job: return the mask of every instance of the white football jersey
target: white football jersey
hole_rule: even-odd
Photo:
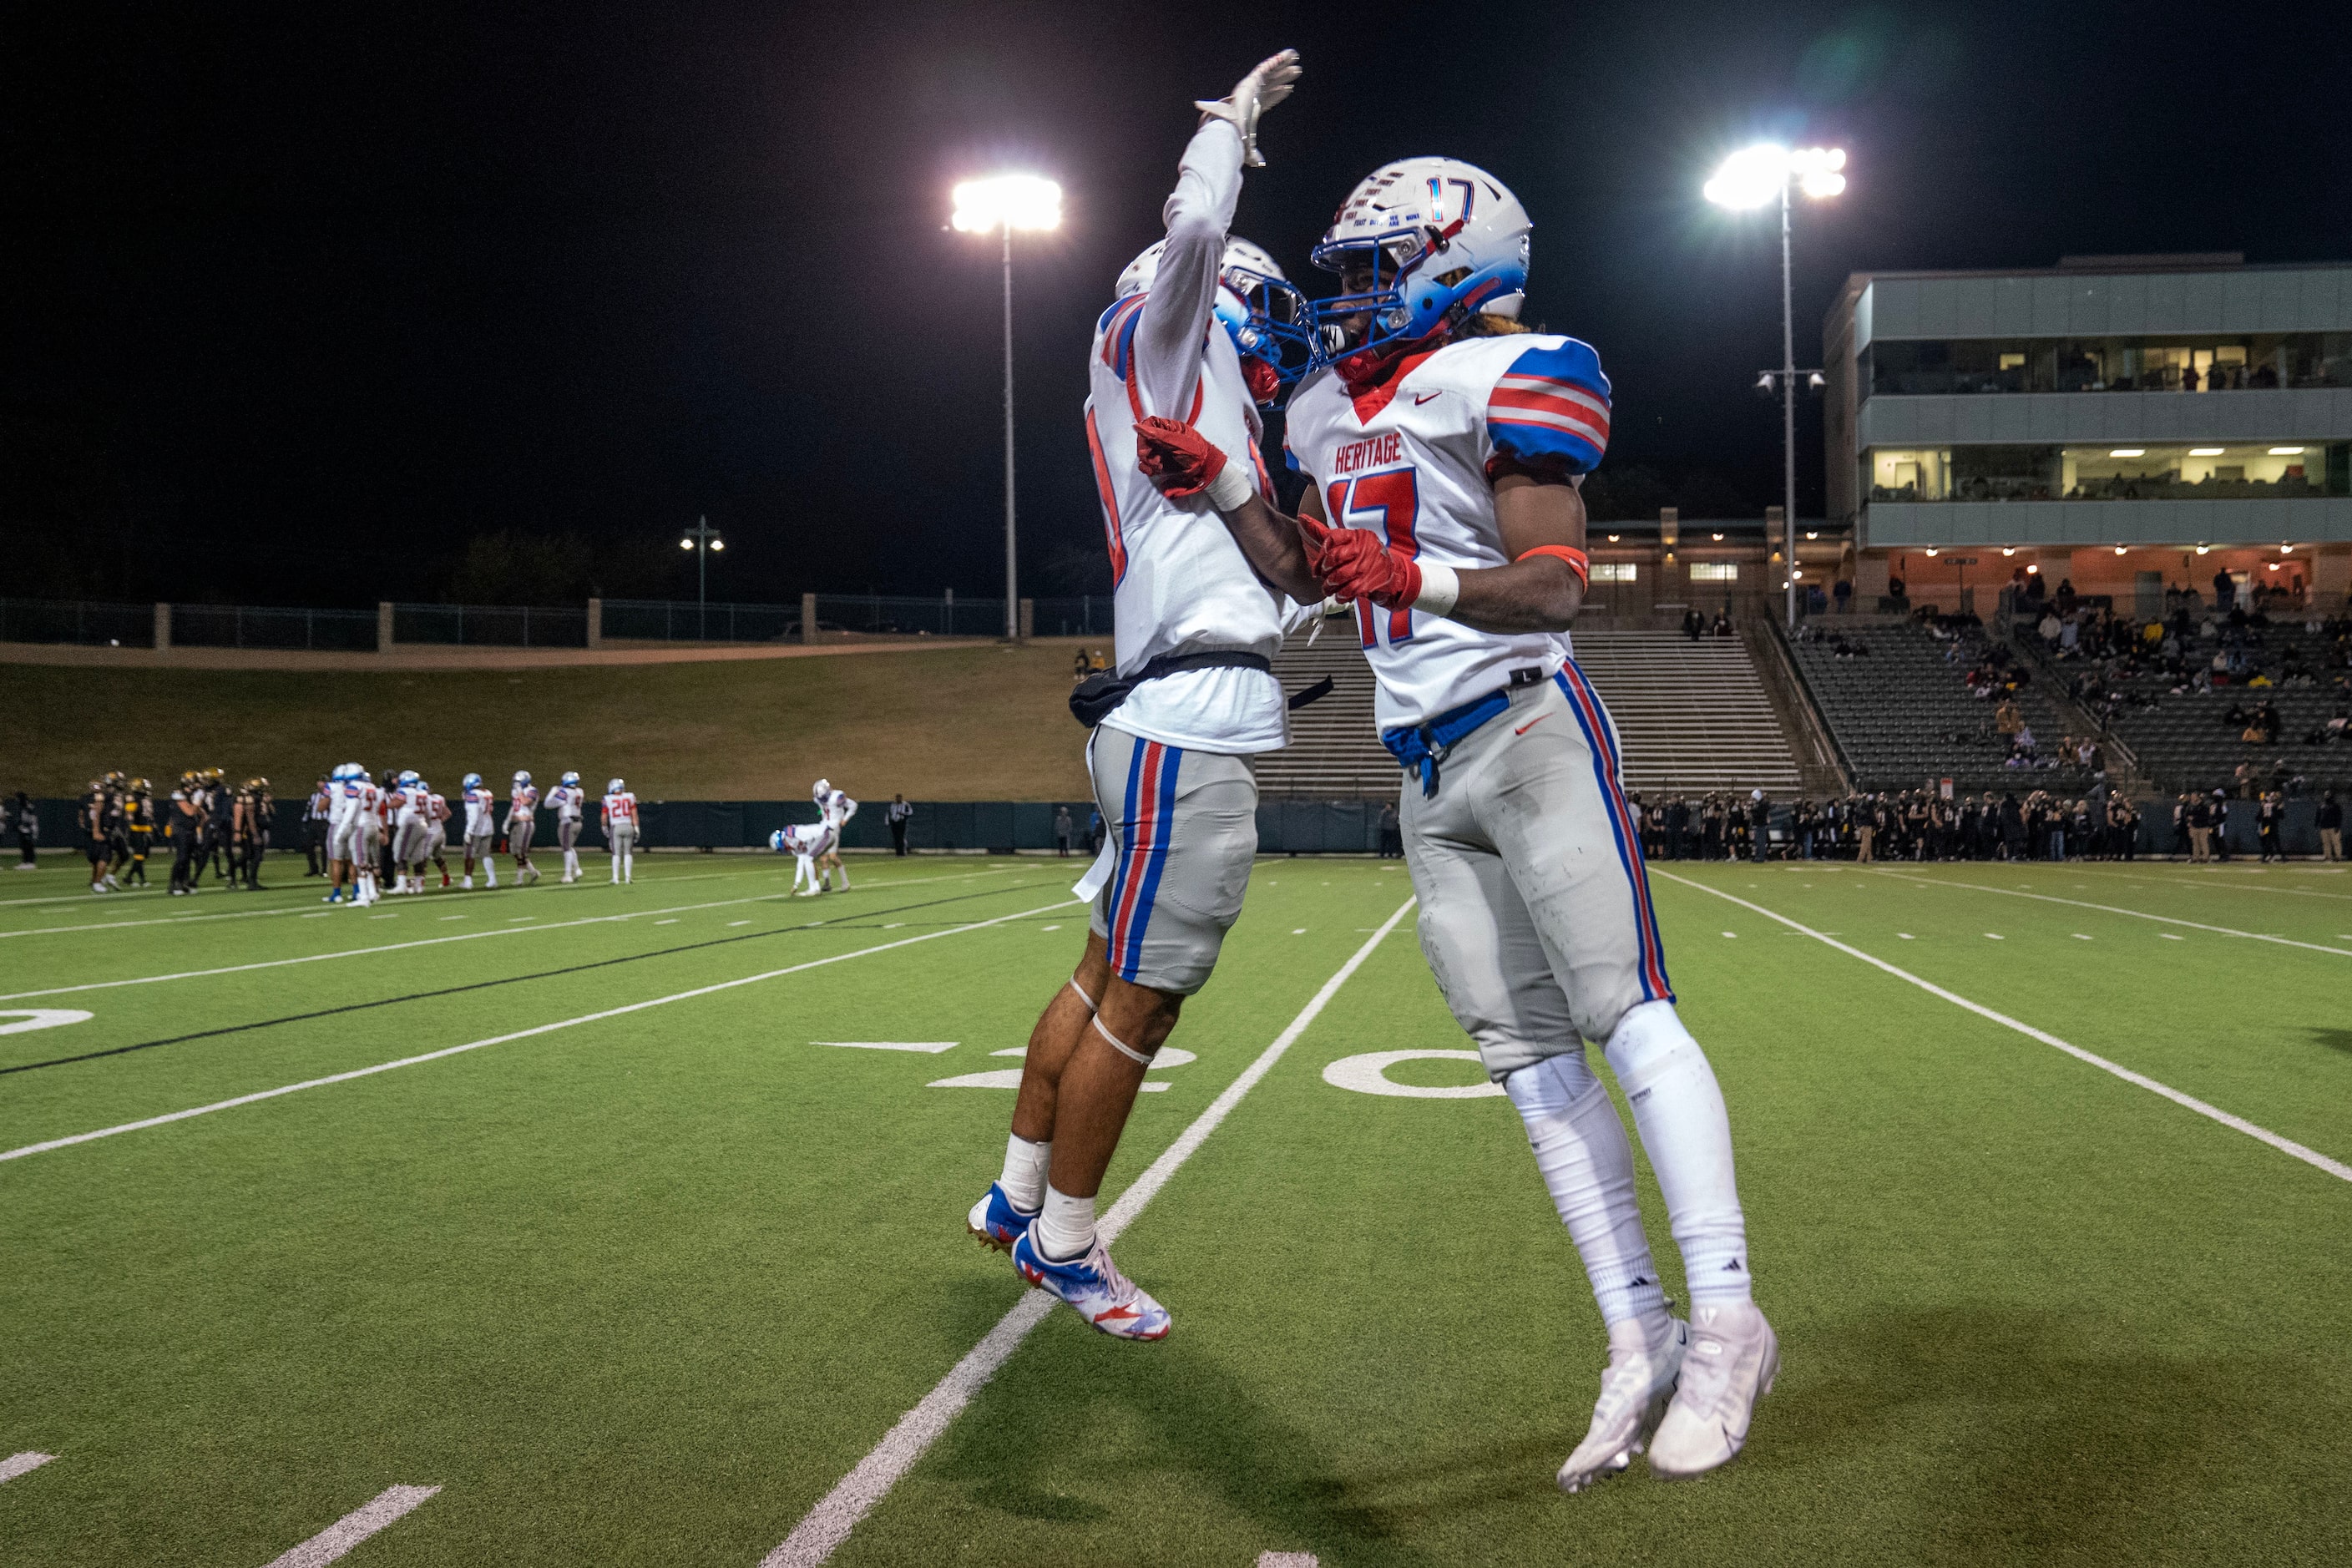
[[[495,832],[494,815],[496,797],[490,790],[478,786],[466,790],[463,799],[466,816],[464,831],[468,837],[488,837]]]
[[[436,792],[429,795],[429,819],[436,824],[447,822],[451,817],[452,812],[445,797]]]
[[[584,800],[584,790],[579,787],[560,784],[546,796],[547,803],[554,811],[560,822],[576,822],[581,819]]]
[[[830,793],[820,805],[824,821],[837,833],[856,812],[859,804],[837,788]]]
[[[634,829],[637,820],[637,803],[633,792],[622,791],[603,795],[603,812],[607,826],[625,826]]]
[[[396,787],[388,797],[388,805],[394,826],[404,827],[424,821],[429,821],[429,792],[418,788]]]
[[[527,784],[516,787],[511,791],[509,800],[510,816],[534,817],[540,798],[536,786]]]
[[[337,828],[348,827],[360,814],[367,786],[363,779],[347,778],[332,787],[330,813],[331,825]]]
[[[1335,370],[1318,370],[1299,384],[1286,416],[1286,458],[1311,480],[1333,525],[1380,530],[1388,544],[1408,554],[1463,570],[1506,566],[1488,468],[1498,458],[1581,474],[1600,462],[1608,436],[1609,387],[1593,350],[1577,340],[1554,335],[1516,334],[1459,341],[1411,359],[1382,385],[1353,398]],[[1387,611],[1361,601],[1356,605],[1358,634],[1379,680],[1375,720],[1381,730],[1417,725],[1509,685],[1515,671],[1531,668],[1547,677],[1570,654],[1566,634],[1495,634],[1411,609]]]
[[[1227,122],[1213,120],[1194,135],[1166,211],[1171,235],[1151,289],[1120,298],[1098,318],[1089,358],[1090,390],[1084,418],[1114,578],[1117,669],[1128,675],[1161,654],[1239,649],[1271,656],[1280,645],[1290,601],[1260,579],[1202,495],[1173,502],[1137,468],[1134,422],[1146,415],[1187,420],[1270,493],[1257,445],[1263,429],[1229,335],[1213,316],[1224,242],[1241,182],[1241,142]],[[1279,684],[1267,671],[1226,668],[1181,672],[1140,685],[1106,721],[1107,726],[1166,744],[1231,755],[1275,750],[1287,743],[1287,715]],[[1186,312],[1178,338],[1184,364],[1148,363],[1161,323],[1148,303],[1155,294]]]

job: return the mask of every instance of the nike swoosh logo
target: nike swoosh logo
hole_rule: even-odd
[[[1526,724],[1517,727],[1512,732],[1516,735],[1522,735],[1537,724],[1550,717],[1550,713],[1547,712],[1539,715],[1530,721]]]
[[[1431,392],[1425,394],[1416,395],[1414,398],[1414,405],[1418,406],[1442,395],[1438,392]]]

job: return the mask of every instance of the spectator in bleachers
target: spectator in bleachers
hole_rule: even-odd
[[[1694,605],[1686,610],[1682,622],[1682,630],[1686,638],[1695,643],[1699,641],[1705,637],[1706,630],[1706,621],[1703,613]]]

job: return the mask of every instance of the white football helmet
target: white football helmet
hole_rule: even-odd
[[[576,771],[567,771],[561,777],[560,784],[565,787],[576,787],[580,782],[580,776]]]
[[[1244,361],[1261,360],[1275,371],[1277,385],[1296,379],[1312,363],[1314,342],[1310,328],[1311,310],[1303,293],[1288,282],[1278,263],[1262,247],[1242,237],[1229,236],[1221,259],[1219,289],[1213,310]],[[1151,287],[1167,244],[1162,239],[1147,247],[1122,270],[1115,289],[1115,299],[1121,299]],[[1252,391],[1260,403],[1272,403],[1276,389],[1254,384]]]
[[[518,771],[513,774],[512,781],[513,784],[518,787],[529,785],[531,782],[531,776],[528,771]]]
[[[481,776],[477,773],[468,773],[463,778],[461,787],[467,790],[479,788],[482,783]]]
[[[821,805],[831,792],[832,787],[828,780],[821,779],[815,782],[813,792],[813,800]]]
[[[625,786],[625,782],[622,778],[614,777],[609,781],[606,789],[606,794],[616,795],[624,792]]]
[[[1523,302],[1529,265],[1531,220],[1516,195],[1491,174],[1459,159],[1423,156],[1390,163],[1368,176],[1352,190],[1311,256],[1317,267],[1337,273],[1370,262],[1374,280],[1369,290],[1314,301],[1315,319],[1324,355],[1421,339],[1475,312],[1516,319]],[[1360,334],[1345,319],[1370,315],[1370,323]]]

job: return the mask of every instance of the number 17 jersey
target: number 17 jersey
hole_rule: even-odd
[[[1538,333],[1461,340],[1409,358],[1381,384],[1353,395],[1334,370],[1320,369],[1303,381],[1288,405],[1285,458],[1312,482],[1332,525],[1380,531],[1389,546],[1414,558],[1465,570],[1507,566],[1488,474],[1496,458],[1580,475],[1599,464],[1608,439],[1609,386],[1593,349],[1574,339]],[[1411,609],[1384,610],[1364,600],[1356,605],[1357,632],[1378,679],[1376,722],[1381,730],[1416,726],[1507,685],[1519,668],[1552,674],[1570,652],[1566,633],[1496,634]]]

